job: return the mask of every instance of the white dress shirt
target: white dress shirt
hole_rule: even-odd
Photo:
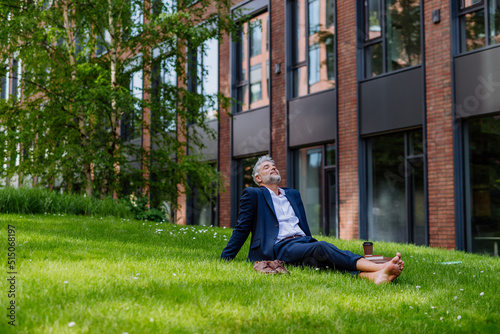
[[[279,187],[279,195],[277,195],[271,190],[267,188],[271,194],[272,199],[275,211],[279,225],[279,232],[277,237],[276,242],[277,243],[285,238],[292,236],[298,235],[305,236],[305,234],[302,230],[299,225],[299,220],[286,196],[285,195],[285,191]]]

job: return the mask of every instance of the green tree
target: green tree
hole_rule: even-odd
[[[139,194],[153,187],[162,199],[175,206],[179,193],[193,184],[208,198],[214,190],[213,182],[220,182],[219,175],[210,165],[202,163],[200,156],[186,154],[191,145],[204,145],[189,128],[193,125],[210,134],[203,106],[218,105],[223,109],[228,107],[229,99],[222,96],[205,96],[187,89],[189,77],[203,75],[203,69],[187,76],[186,67],[189,57],[188,47],[195,50],[209,38],[221,38],[223,33],[232,34],[238,27],[230,12],[231,1],[225,0],[200,0],[192,5],[193,1],[127,0],[21,0],[0,2],[0,62],[5,65],[0,71],[18,81],[17,92],[12,91],[9,98],[0,101],[0,141],[3,147],[0,151],[1,177],[20,176],[36,176],[39,183],[51,186],[59,179],[62,188],[69,192],[84,192],[88,195],[101,196]],[[162,73],[174,74],[180,85],[161,80]],[[209,7],[214,9],[212,13],[206,13]]]

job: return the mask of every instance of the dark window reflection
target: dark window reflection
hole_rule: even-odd
[[[404,68],[421,64],[421,47],[420,0],[368,0],[364,2],[365,46],[365,77],[370,77]],[[383,50],[385,50],[385,60],[384,57]]]
[[[498,242],[500,242],[500,144],[500,116],[491,116],[469,121],[469,148],[470,190],[469,198],[471,210],[470,216],[472,240],[472,252],[486,252],[498,256]]]
[[[387,29],[386,33],[387,45],[387,72],[411,66],[417,65],[421,63],[420,26],[420,0],[386,0],[386,21]]]
[[[496,44],[500,43],[500,1],[496,0],[497,1],[490,1],[489,4],[490,5],[489,10],[489,16],[490,36],[490,44]]]
[[[373,45],[369,46],[365,49],[365,58],[366,62],[365,64],[366,68],[365,69],[365,73],[366,77],[372,77],[383,73],[383,64],[382,47],[382,43],[378,43]]]
[[[369,201],[368,224],[368,237],[372,240],[403,242],[407,242],[406,231],[405,185],[405,178],[400,171],[400,167],[404,160],[405,153],[404,148],[404,134],[397,133],[389,135],[375,137],[371,139],[371,158],[369,164]]]
[[[462,34],[466,38],[462,39],[462,43],[461,48],[463,52],[472,50],[486,46],[485,25],[484,9],[476,12],[470,13],[462,16],[460,20],[460,25]]]
[[[422,145],[422,130],[416,130],[409,132],[392,134],[374,137],[368,140],[368,238],[375,240],[398,242],[412,242],[416,244],[426,244],[425,198],[424,193],[424,174]]]
[[[213,226],[217,225],[217,196],[213,196],[207,197],[201,195],[197,188],[194,188],[190,199],[188,202],[189,207],[188,212],[190,215],[189,220],[189,224],[193,225],[208,226]],[[215,170],[216,168],[216,163],[210,163]]]

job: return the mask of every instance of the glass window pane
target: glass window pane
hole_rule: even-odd
[[[409,134],[409,155],[413,156],[414,155],[422,155],[423,153],[423,134],[421,130],[416,130],[418,131],[411,131]]]
[[[250,102],[251,104],[257,101],[262,99],[262,68],[261,64],[260,64],[253,66],[250,70]]]
[[[325,20],[326,22],[325,26],[328,27],[332,26],[335,22],[335,17],[334,0],[326,0]]]
[[[293,71],[293,97],[297,97],[307,95],[308,93],[307,67],[308,66],[304,66],[298,68]]]
[[[424,183],[424,169],[423,158],[416,159],[411,159],[409,163],[411,175],[411,204],[413,227],[413,242],[418,245],[425,245],[426,243],[425,206]]]
[[[250,32],[251,36],[250,41],[250,56],[253,57],[261,54],[262,50],[262,23],[260,19],[253,21],[250,24]]]
[[[327,195],[326,204],[327,202],[327,208],[324,208],[327,210],[328,222],[329,226],[328,227],[328,231],[330,236],[338,237],[337,232],[338,228],[337,227],[337,217],[336,194],[336,173],[334,169],[325,173],[325,176],[327,179],[326,191]]]
[[[491,45],[500,43],[500,1],[498,0],[490,0],[489,5],[489,27],[490,35],[489,42]]]
[[[461,0],[461,7],[462,9],[467,8],[474,5],[481,4],[485,1],[483,0]]]
[[[168,103],[175,103],[175,98],[172,96],[166,99],[166,95],[168,95],[172,92],[172,88],[177,86],[177,76],[175,66],[175,57],[170,57],[163,60],[162,59],[160,73],[161,78],[162,90],[160,93],[162,98],[162,106],[165,110],[160,111],[159,121],[160,121],[165,131],[176,131],[176,120],[175,113],[169,111],[171,110],[175,110],[175,105],[168,105]]]
[[[216,206],[217,198],[216,196],[211,196],[207,199],[206,196],[201,196],[201,195],[197,187],[193,189],[191,204],[191,219],[190,224],[194,225],[207,226],[212,226],[217,224],[217,210]],[[214,169],[216,169],[216,163],[211,163]]]
[[[246,30],[247,24],[244,24],[243,30],[240,31],[239,35],[239,39],[237,43],[237,63],[238,67],[237,72],[237,81],[240,82],[246,80],[245,72],[246,66],[245,58],[247,46],[247,36],[245,32]]]
[[[309,0],[309,35],[312,35],[320,31],[320,0]]]
[[[460,21],[461,43],[461,51],[464,52],[474,50],[486,46],[485,31],[485,23],[484,10],[478,11],[461,16]]]
[[[387,34],[386,38],[387,44],[387,70],[388,72],[411,66],[417,65],[421,63],[420,27],[420,0],[386,0],[386,18]]]
[[[294,17],[292,30],[294,34],[293,41],[294,41],[292,57],[292,63],[295,64],[306,61],[306,37],[305,20],[306,16],[305,11],[305,0],[297,0],[294,9],[293,17]]]
[[[383,62],[382,47],[382,43],[379,43],[372,45],[365,48],[365,75],[367,78],[375,76],[383,73]]]
[[[143,71],[139,70],[132,74],[130,82],[130,91],[134,99],[134,108],[129,120],[130,126],[130,139],[134,139],[140,137],[142,130],[142,123],[141,125],[142,117],[142,110],[143,88]]]
[[[246,60],[247,58],[246,54],[247,52],[247,40],[248,42],[247,29],[248,25],[249,24],[245,23],[242,30],[239,33],[239,38],[237,42],[236,48],[237,54],[236,53],[237,61],[236,59],[237,67],[236,73],[237,89],[236,98],[239,102],[236,106],[236,112],[248,110],[247,82],[246,71],[248,64]]]
[[[310,45],[309,54],[309,84],[310,86],[320,81],[320,53],[319,44],[315,44],[311,46]]]
[[[203,73],[202,80],[202,93],[213,98],[210,100],[206,99],[205,104],[203,108],[206,113],[208,118],[215,118],[217,113],[218,107],[217,98],[213,99],[218,92],[218,78],[219,74],[218,63],[218,40],[214,38],[204,42],[201,55],[202,59],[201,63],[204,67],[205,72]]]
[[[249,60],[250,64],[250,74],[249,78],[251,87],[250,88],[250,109],[262,107],[269,104],[269,97],[266,77],[267,69],[266,65],[269,59],[269,51],[266,51],[262,44],[266,42],[262,40],[262,35],[267,35],[267,25],[261,25],[267,21],[268,13],[266,12],[256,17],[253,22],[257,22],[260,30],[260,39],[256,38],[255,40],[259,40],[260,50],[260,54],[252,56]]]
[[[244,85],[237,88],[237,97],[236,97],[239,102],[236,107],[238,113],[239,112],[248,110],[248,104],[243,102],[244,101],[248,101],[248,91],[247,89],[248,85]]]
[[[312,234],[319,234],[323,232],[322,215],[322,205],[321,184],[323,167],[322,169],[322,147],[316,147],[314,148],[299,149],[295,158],[295,171],[296,189],[300,192],[303,202],[309,226]]]
[[[366,33],[365,40],[369,40],[381,37],[381,30],[380,15],[379,0],[366,0],[365,3],[366,9],[365,7],[365,12],[367,16],[365,20]]]
[[[335,144],[327,144],[325,150],[326,155],[325,158],[325,166],[335,166],[336,162],[336,153]]]
[[[498,255],[498,246],[500,235],[500,161],[498,158],[500,155],[500,116],[496,115],[470,121],[469,126],[469,147],[470,191],[469,197],[471,209],[470,217],[472,241],[472,251],[477,252],[487,252],[493,255]]]
[[[327,78],[330,82],[335,80],[335,49],[334,38],[332,35],[331,37],[327,39],[325,43],[326,47],[326,60],[327,74]],[[335,82],[331,83],[334,87],[335,83]]]
[[[143,7],[143,1],[133,0],[132,0],[130,4],[131,6],[131,20],[133,25],[131,31],[132,36],[137,36],[142,30],[142,25],[144,22],[144,15],[142,5]]]
[[[404,133],[393,134],[380,136],[370,139],[371,145],[371,149],[368,161],[368,238],[374,240],[398,242],[407,242],[406,217],[406,203],[404,169],[405,144],[404,139]]]

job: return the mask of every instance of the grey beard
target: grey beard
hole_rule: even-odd
[[[281,176],[279,175],[268,175],[263,181],[264,184],[279,184],[281,181]]]

